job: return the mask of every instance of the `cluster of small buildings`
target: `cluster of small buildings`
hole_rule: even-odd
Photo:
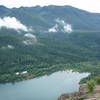
[[[14,74],[18,75],[23,74],[27,74],[29,72],[26,71],[22,71],[24,72],[17,72]]]

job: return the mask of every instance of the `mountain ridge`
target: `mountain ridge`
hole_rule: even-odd
[[[60,69],[70,68],[71,69],[75,68],[79,70],[78,67],[84,69],[80,71],[87,71],[87,70],[92,73],[92,76],[96,76],[99,72],[100,68],[98,67],[99,63],[95,64],[98,66],[94,67],[93,68],[95,61],[99,62],[100,58],[100,44],[100,15],[87,12],[72,7],[66,6],[61,7],[57,6],[33,7],[25,7],[8,9],[8,8],[1,6],[0,7],[0,77],[0,82],[8,82],[21,80],[31,78],[50,73],[56,71]],[[16,72],[22,73],[20,72],[27,71],[27,74],[23,75],[16,76]],[[85,64],[84,62],[89,62],[87,65],[87,63]],[[83,62],[81,65],[79,62]],[[83,66],[86,66],[86,68],[83,68]],[[90,67],[88,69],[88,66],[92,66]],[[94,62],[93,64],[91,63]]]
[[[38,6],[32,7],[27,7],[13,8],[9,8],[11,9],[4,7],[6,6],[1,6],[0,11],[2,11],[2,14],[1,12],[0,17],[11,16],[11,17],[15,17],[19,20],[24,24],[33,26],[37,30],[38,30],[37,27],[40,27],[40,31],[42,28],[42,30],[46,30],[46,28],[48,28],[52,27],[53,24],[55,24],[55,20],[58,18],[65,21],[66,22],[72,25],[75,31],[76,30],[100,30],[100,26],[99,28],[100,22],[100,14],[87,12],[87,11],[79,9],[74,7],[68,6],[59,6],[49,5],[51,6],[46,6],[42,7]],[[31,20],[28,20],[29,19]]]

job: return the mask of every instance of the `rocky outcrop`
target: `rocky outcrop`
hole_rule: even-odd
[[[81,95],[77,92],[74,93],[66,94],[61,95],[58,99],[59,100],[73,99],[78,100],[80,96]]]
[[[79,92],[76,92],[67,94],[63,94],[57,99],[60,100],[100,100],[100,85],[97,85],[95,88],[94,92],[92,93],[87,93],[87,88],[86,84],[82,84],[84,85],[80,85]]]
[[[71,99],[72,100],[72,99],[77,100],[81,100],[79,99],[83,97],[80,96],[83,96],[85,91],[84,88],[85,90],[86,85],[80,85],[79,92],[76,92],[67,94],[63,94],[57,99],[60,100],[65,100],[69,99],[67,100]]]

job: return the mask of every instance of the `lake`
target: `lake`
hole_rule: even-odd
[[[78,91],[79,87],[79,83],[81,79],[86,77],[90,74],[86,73],[81,73],[69,71],[58,71],[60,72],[56,72],[48,76],[47,75],[40,77],[24,81],[19,82],[12,84],[13,83],[0,84],[0,100],[57,100],[58,97],[63,93],[68,93]]]

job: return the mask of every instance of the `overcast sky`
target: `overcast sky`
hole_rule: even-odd
[[[15,7],[26,6],[31,7],[29,6],[42,5],[40,6],[49,5],[69,5],[79,8],[92,12],[99,12],[100,14],[100,0],[0,0],[0,5],[4,5],[10,8]]]

